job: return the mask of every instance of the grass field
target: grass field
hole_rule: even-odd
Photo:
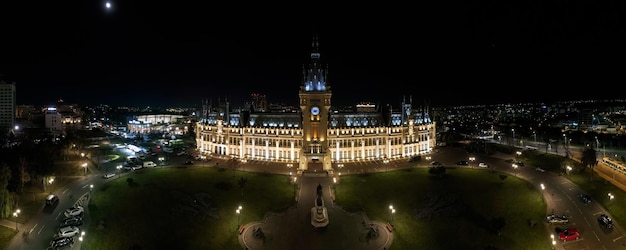
[[[378,174],[343,176],[336,188],[337,203],[347,209],[365,211],[370,219],[382,221],[393,220],[396,229],[391,249],[487,249],[492,246],[496,249],[551,249],[549,234],[543,223],[546,209],[546,205],[539,191],[534,185],[509,175],[505,180],[501,180],[498,173],[476,169],[456,168],[448,169],[445,176],[439,177],[429,174],[426,168],[403,170]],[[494,224],[496,218],[504,218],[505,225],[500,236],[495,229]],[[388,205],[393,205],[396,212],[392,216]],[[534,227],[529,225],[530,219],[538,222]]]
[[[545,213],[545,204],[535,187],[519,179],[510,176],[503,181],[494,173],[472,169],[452,169],[442,178],[428,174],[426,169],[415,169],[368,175],[343,176],[340,184],[336,186],[337,203],[351,210],[364,210],[372,220],[387,221],[391,220],[388,205],[393,204],[397,211],[393,217],[397,229],[392,249],[482,249],[489,245],[501,249],[550,249],[548,234],[542,223],[529,227],[529,219],[541,222]],[[91,219],[84,245],[86,249],[240,249],[236,232],[237,217],[235,211],[239,204],[243,205],[241,223],[261,220],[267,211],[279,211],[291,205],[293,196],[292,187],[283,176],[243,173],[243,177],[247,179],[242,199],[239,183],[242,177],[241,172],[219,171],[215,168],[162,168],[138,173],[116,179],[95,191],[89,209]],[[417,219],[420,208],[426,208],[429,197],[435,208],[429,218]],[[498,217],[505,217],[506,225],[499,237],[493,226],[493,220]],[[133,182],[129,183],[127,177],[133,178]]]
[[[243,206],[240,218],[242,223],[261,220],[267,211],[278,211],[293,204],[293,189],[284,176],[236,172],[235,176],[231,171],[221,171],[215,168],[158,168],[151,171],[139,171],[112,181],[94,191],[92,200],[89,205],[90,219],[88,234],[83,245],[85,249],[241,249],[237,239],[237,223],[238,217],[235,212],[238,206]],[[247,180],[242,194],[239,183],[242,177]],[[130,177],[132,182],[126,181]]]

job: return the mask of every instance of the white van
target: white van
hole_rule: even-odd
[[[156,167],[157,165],[152,161],[147,161],[143,162],[143,167]]]

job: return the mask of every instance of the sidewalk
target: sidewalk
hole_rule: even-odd
[[[15,229],[17,226],[17,228],[20,232],[24,227],[24,225],[20,223],[15,224],[17,223],[14,221],[9,220],[5,219],[1,219],[3,220],[0,220],[0,225],[1,225],[8,228]]]

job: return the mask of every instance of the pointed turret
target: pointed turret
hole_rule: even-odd
[[[312,46],[312,50],[310,56],[310,62],[308,68],[303,68],[303,90],[308,92],[311,91],[327,91],[329,88],[326,83],[327,75],[326,70],[322,66],[320,60],[319,43],[318,39],[317,34],[313,36]]]

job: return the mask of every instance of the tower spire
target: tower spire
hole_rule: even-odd
[[[310,56],[310,62],[308,67],[304,69],[303,76],[303,83],[304,91],[325,91],[329,90],[329,86],[327,86],[327,74],[325,69],[324,69],[320,59],[319,44],[318,37],[315,33],[312,40],[312,50]]]
[[[318,35],[316,34],[314,34],[312,41],[312,47],[311,58],[314,59],[318,59],[320,56],[319,50],[319,46]]]

